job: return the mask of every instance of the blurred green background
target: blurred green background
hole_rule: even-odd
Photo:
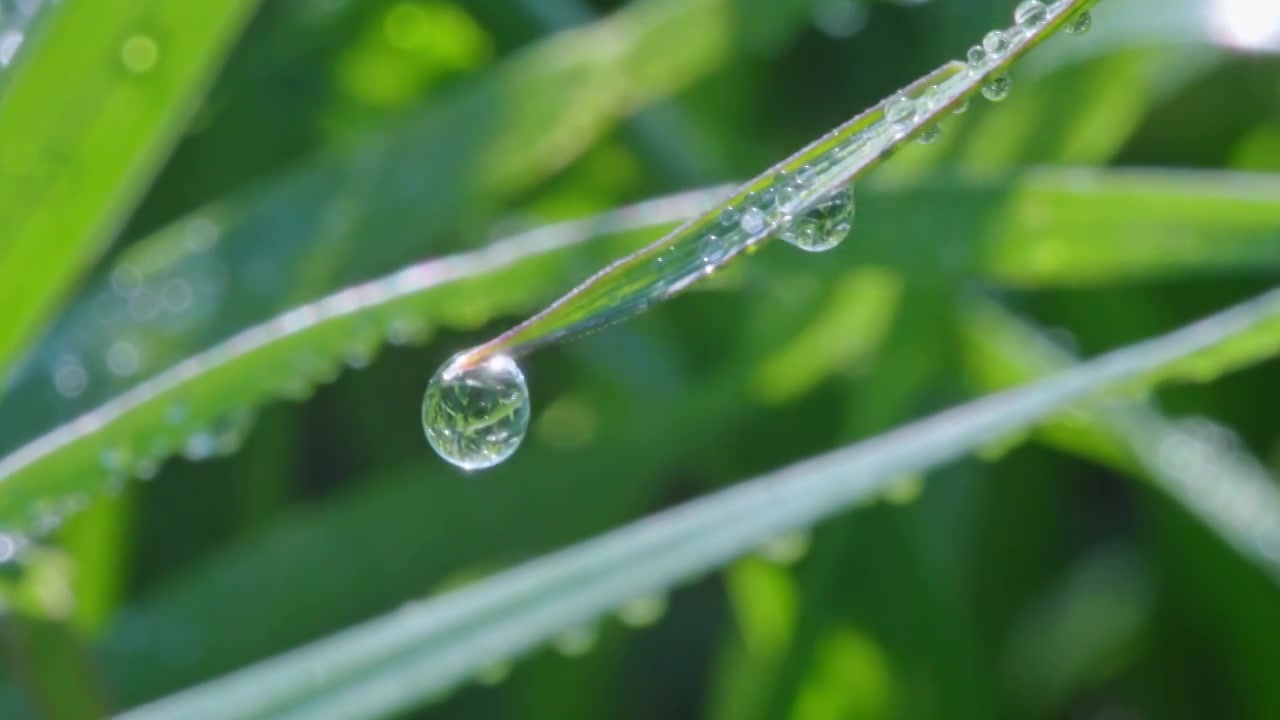
[[[521,452],[496,470],[466,477],[437,459],[425,444],[417,412],[427,378],[454,352],[490,338],[659,230],[574,247],[552,271],[476,279],[431,312],[393,319],[390,344],[364,369],[240,415],[216,431],[214,446],[162,465],[154,482],[130,482],[71,517],[5,581],[0,717],[95,717],[161,696],[715,489],[872,435],[1012,382],[971,349],[975,312],[998,303],[1082,357],[1167,330],[1271,286],[1280,275],[1278,213],[1240,230],[1228,209],[1203,211],[1223,232],[1182,249],[1179,223],[1148,224],[1138,195],[1165,191],[1156,204],[1196,208],[1226,194],[1280,206],[1280,10],[1265,0],[1102,0],[1089,36],[1054,38],[1014,70],[1011,98],[950,119],[937,146],[906,148],[858,188],[862,222],[842,248],[818,257],[771,245],[711,284],[630,322],[526,360],[535,419]],[[749,177],[1009,22],[1008,0],[633,0],[268,0],[260,5],[136,211],[0,395],[0,455],[238,329],[358,281],[553,221],[591,215],[650,197]],[[1280,589],[1142,476],[1126,453],[1018,438],[928,478],[907,478],[882,499],[671,594],[665,615],[641,631],[605,622],[591,647],[541,651],[410,716],[450,718],[1129,718],[1280,717]],[[1157,399],[1166,415],[1209,428],[1225,446],[1280,466],[1279,375],[1274,361],[1206,385],[1171,389]],[[1028,258],[1018,253],[1038,222],[1052,226],[1054,242]],[[1125,243],[1148,237],[1165,264],[1129,262]],[[1231,254],[1233,230],[1265,249],[1242,259]],[[159,68],[170,50],[158,33]]]

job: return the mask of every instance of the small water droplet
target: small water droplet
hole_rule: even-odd
[[[160,461],[154,458],[142,458],[135,463],[134,468],[134,475],[140,480],[146,481],[154,479],[158,475],[160,468]]]
[[[1010,40],[1006,34],[1000,30],[992,30],[984,36],[982,44],[983,49],[993,58],[998,58],[1008,52],[1011,45]]]
[[[773,182],[773,188],[777,206],[784,213],[792,212],[800,195],[801,182],[794,176],[784,171],[778,173]]]
[[[917,107],[915,102],[905,95],[898,94],[888,100],[884,113],[885,118],[895,130],[900,132],[909,128],[917,113]]]
[[[500,661],[489,665],[478,671],[475,677],[475,681],[482,686],[497,686],[507,679],[513,670],[513,664],[509,661]]]
[[[941,135],[941,126],[937,124],[933,124],[924,129],[916,139],[921,144],[931,144],[937,141]]]
[[[1068,20],[1064,27],[1065,32],[1075,35],[1082,35],[1087,33],[1092,27],[1092,16],[1090,10],[1083,10],[1075,16]]]
[[[796,182],[803,186],[811,184],[817,179],[818,173],[818,169],[810,165],[806,165],[798,169],[795,175]]]
[[[155,40],[145,34],[135,34],[126,39],[121,48],[121,60],[127,70],[139,74],[147,73],[155,67],[159,59],[159,48]]]
[[[554,638],[551,642],[553,647],[565,657],[578,657],[586,654],[594,647],[598,640],[598,629],[593,625],[585,625],[565,632]]]
[[[924,476],[913,475],[899,479],[888,486],[882,493],[883,499],[890,504],[897,505],[908,505],[914,502],[922,495],[925,485]]]
[[[211,433],[201,431],[188,436],[183,446],[182,453],[185,458],[192,461],[202,461],[213,457],[217,448],[216,439]]]
[[[973,46],[968,50],[967,57],[968,64],[971,70],[977,72],[983,70],[988,59],[988,54],[981,46]]]
[[[660,620],[667,610],[668,601],[665,595],[659,594],[640,596],[619,607],[616,614],[620,622],[629,627],[638,628],[648,627]]]
[[[856,209],[852,187],[846,186],[836,191],[819,202],[784,228],[779,237],[795,247],[810,252],[822,252],[832,249],[840,244],[851,231]]]
[[[766,230],[767,218],[764,212],[759,207],[751,207],[741,214],[740,226],[742,230],[750,235],[756,235]]]
[[[133,266],[125,264],[117,267],[111,272],[110,283],[113,290],[120,295],[127,296],[133,294],[141,287],[142,279],[140,272]]]
[[[21,549],[26,543],[25,539],[19,535],[7,532],[0,532],[0,564],[5,564],[14,561],[18,556]]]
[[[127,341],[117,341],[111,345],[106,354],[105,361],[108,368],[114,375],[121,377],[127,377],[137,373],[140,367],[141,359],[136,347]]]
[[[129,472],[130,468],[131,451],[125,446],[115,446],[104,449],[99,456],[99,462],[103,469],[113,475],[123,475]]]
[[[1039,0],[1025,0],[1016,7],[1013,18],[1016,24],[1023,29],[1032,29],[1037,28],[1045,22],[1048,16],[1048,10],[1045,4]]]
[[[83,394],[90,382],[86,368],[77,356],[64,356],[54,363],[52,371],[52,379],[56,391],[65,398],[73,398]]]
[[[393,319],[387,327],[387,338],[390,343],[396,346],[417,345],[424,343],[430,338],[431,332],[430,326],[420,318],[412,316],[404,316]]]
[[[1008,74],[1002,73],[991,78],[983,87],[981,92],[986,99],[993,102],[999,102],[1007,98],[1011,88],[1011,80]]]
[[[757,554],[766,561],[780,565],[790,565],[796,563],[806,555],[811,545],[811,535],[805,531],[794,531],[774,538],[766,542],[758,548]]]
[[[497,355],[471,368],[462,369],[456,367],[461,356],[456,356],[444,365],[429,382],[422,404],[422,423],[427,440],[441,457],[464,470],[475,470],[491,467],[504,461],[516,451],[527,432],[530,416],[530,400],[523,373],[510,357]]]
[[[969,109],[970,103],[970,99],[966,97],[956,104],[953,110],[953,114],[963,114]]]
[[[160,293],[161,303],[166,310],[173,313],[180,313],[186,310],[192,304],[193,294],[191,286],[185,279],[169,279],[163,286]]]
[[[736,207],[728,206],[721,211],[718,217],[720,224],[731,227],[739,224],[741,217],[741,213]]]

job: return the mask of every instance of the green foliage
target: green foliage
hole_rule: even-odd
[[[1190,718],[1209,707],[1247,718],[1280,715],[1273,669],[1280,660],[1278,440],[1268,407],[1280,337],[1280,178],[1270,91],[1279,70],[1264,5],[1198,0],[1163,3],[1105,0],[1088,36],[1056,36],[1013,64],[1010,99],[948,113],[1012,57],[973,77],[949,64],[992,27],[1009,25],[1010,2],[943,0],[917,6],[837,0],[474,0],[30,3],[0,3],[0,215],[0,377],[0,629],[9,655],[0,679],[2,717],[299,717],[443,716],[448,717],[1035,717],[1111,713]],[[819,257],[776,243],[724,267],[673,302],[628,304],[630,281],[526,325],[528,346],[648,307],[645,315],[573,343],[549,344],[523,361],[535,404],[531,434],[515,458],[485,474],[463,478],[429,454],[417,418],[422,388],[442,359],[498,336],[619,257],[698,241],[699,214],[740,197],[726,186],[790,156],[796,165],[883,116],[880,100],[918,76],[957,89],[890,144],[823,175],[823,190],[857,176],[857,217],[849,240]],[[865,107],[873,110],[797,156],[795,150]],[[941,118],[942,138],[927,147],[904,143]]]

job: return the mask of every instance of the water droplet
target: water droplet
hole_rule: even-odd
[[[899,479],[888,486],[882,493],[883,499],[890,504],[897,505],[908,505],[914,502],[922,495],[925,485],[924,476],[913,475]]]
[[[551,642],[553,647],[566,657],[578,657],[586,654],[594,647],[598,640],[598,629],[593,625],[585,625],[570,630],[554,638]]]
[[[430,338],[431,332],[430,326],[420,318],[412,316],[404,316],[393,319],[387,328],[387,338],[390,343],[397,346],[416,345],[424,343]]]
[[[123,475],[129,472],[130,468],[130,451],[125,445],[105,448],[99,455],[99,464],[109,473],[115,475]]]
[[[527,432],[530,415],[530,400],[523,373],[510,357],[497,355],[476,366],[464,369],[456,367],[460,356],[456,356],[444,365],[429,382],[422,404],[422,420],[425,434],[430,444],[442,458],[465,470],[489,468],[502,462],[515,452]]]
[[[1092,26],[1092,16],[1090,10],[1085,10],[1068,20],[1063,29],[1068,33],[1075,35],[1082,35],[1088,32]]]
[[[1026,29],[1033,29],[1042,25],[1048,17],[1048,10],[1044,3],[1039,0],[1026,0],[1017,6],[1014,12],[1014,21],[1020,27]]]
[[[988,59],[988,54],[982,47],[974,46],[969,49],[967,56],[967,61],[972,71],[981,71],[984,67]]]
[[[802,559],[809,549],[811,544],[811,535],[805,531],[795,531],[771,539],[758,548],[757,554],[766,561],[781,565],[791,565]]]
[[[997,58],[1007,53],[1010,48],[1011,43],[1007,35],[1002,30],[992,30],[984,36],[982,44],[983,49],[993,58]]]
[[[750,207],[741,215],[740,226],[742,230],[750,235],[757,235],[765,230],[767,222],[767,218],[764,212],[758,207]]]
[[[775,176],[772,187],[777,206],[782,212],[787,213],[792,211],[800,195],[801,185],[800,181],[789,173],[782,171]]]
[[[620,622],[629,627],[638,628],[648,627],[660,620],[667,610],[668,602],[666,596],[659,594],[640,596],[619,607],[616,614]]]
[[[128,377],[138,372],[141,360],[136,347],[131,343],[124,341],[117,341],[111,345],[106,354],[105,362],[109,370],[114,374],[121,377]]]
[[[798,248],[810,252],[820,252],[832,249],[838,245],[847,237],[851,230],[856,209],[852,187],[847,186],[836,191],[820,201],[798,218],[792,221],[780,234],[781,239]]]
[[[142,458],[135,463],[134,468],[134,475],[140,480],[146,481],[154,479],[158,475],[160,468],[160,461],[154,458]]]
[[[478,671],[475,677],[475,681],[480,685],[493,687],[500,684],[511,674],[513,667],[512,663],[508,661],[500,661],[489,665]]]
[[[65,398],[74,398],[82,394],[88,386],[89,378],[83,363],[76,356],[64,356],[55,363],[52,370],[52,378],[56,391]]]
[[[0,564],[9,563],[17,558],[22,547],[26,544],[26,540],[22,536],[7,532],[0,532]]]
[[[962,100],[955,106],[953,110],[953,114],[962,114],[968,110],[970,105],[970,99],[966,97]]]
[[[810,165],[806,165],[797,170],[795,177],[796,182],[803,186],[811,184],[817,179],[818,173],[818,169]]]
[[[140,272],[132,266],[125,264],[117,267],[111,272],[110,281],[112,289],[119,294],[125,296],[131,295],[141,287],[142,280]]]
[[[933,124],[924,129],[916,139],[921,144],[931,144],[937,141],[941,135],[941,126],[937,124]]]
[[[914,101],[902,94],[898,94],[888,100],[884,113],[885,118],[896,131],[902,131],[909,128],[917,113],[917,107]]]
[[[999,102],[1007,98],[1011,88],[1011,80],[1009,75],[1002,73],[991,78],[983,87],[981,92],[986,99],[993,102]]]
[[[189,283],[182,279],[171,279],[164,284],[160,293],[161,303],[166,310],[175,313],[183,312],[192,304],[193,292]]]
[[[133,73],[142,74],[147,72],[154,68],[159,59],[159,48],[156,42],[151,37],[141,34],[135,34],[128,38],[121,47],[121,59],[126,69]]]
[[[731,227],[739,224],[741,217],[741,212],[736,208],[732,206],[728,206],[721,211],[718,217],[720,224]]]
[[[217,446],[215,437],[209,432],[201,431],[188,436],[183,446],[182,453],[185,458],[192,461],[199,461],[206,460],[214,456]]]

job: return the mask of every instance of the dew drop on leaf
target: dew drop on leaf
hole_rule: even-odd
[[[126,69],[132,73],[143,74],[152,70],[156,65],[159,59],[159,47],[154,39],[144,34],[135,34],[126,39],[121,47],[121,61]]]
[[[479,684],[485,686],[496,686],[500,684],[511,674],[513,667],[509,661],[500,661],[487,666],[478,671],[475,677],[475,681]]]
[[[983,86],[982,93],[985,98],[993,102],[998,102],[1007,98],[1011,88],[1011,78],[1006,74],[1001,74],[993,77]]]
[[[527,431],[530,417],[530,400],[523,373],[510,357],[499,355],[473,367],[460,369],[457,356],[445,364],[429,382],[422,404],[422,423],[427,440],[441,457],[464,470],[476,470],[495,466],[510,457],[519,446]]]
[[[595,646],[598,640],[598,629],[593,625],[584,625],[567,631],[554,638],[551,643],[555,650],[567,657],[578,657],[586,654]]]
[[[1026,0],[1017,6],[1014,12],[1014,21],[1021,28],[1028,30],[1037,28],[1045,22],[1048,16],[1048,10],[1044,3],[1039,0]]]
[[[1092,16],[1090,11],[1084,10],[1066,22],[1064,29],[1067,33],[1075,35],[1082,35],[1088,32],[1092,26]]]
[[[640,596],[619,607],[616,614],[620,622],[629,627],[636,628],[648,627],[660,620],[667,610],[668,602],[666,596],[659,594]]]
[[[917,141],[922,144],[931,144],[937,141],[941,135],[941,126],[936,123],[925,128],[918,137]]]
[[[829,195],[793,221],[780,232],[779,237],[795,247],[810,252],[820,252],[832,249],[837,246],[847,237],[851,230],[856,209],[852,187],[846,186]]]
[[[1010,39],[1002,30],[992,30],[984,36],[982,44],[983,49],[993,58],[997,58],[1007,53],[1010,48]]]

